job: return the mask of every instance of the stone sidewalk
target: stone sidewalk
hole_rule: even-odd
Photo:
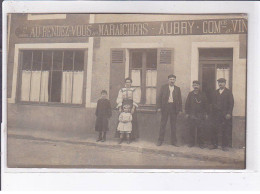
[[[101,147],[105,149],[112,149],[137,152],[142,153],[150,153],[178,157],[189,158],[206,161],[216,161],[224,163],[238,163],[243,164],[245,159],[245,149],[235,149],[233,148],[226,152],[222,151],[221,149],[213,150],[209,150],[208,148],[202,149],[195,147],[190,148],[187,146],[175,147],[170,145],[164,144],[161,146],[156,146],[155,142],[150,142],[144,141],[140,139],[127,145],[126,141],[119,145],[117,138],[108,137],[106,142],[96,142],[97,134],[76,134],[72,132],[64,132],[35,130],[26,129],[8,128],[8,137],[17,138],[37,140],[41,141],[54,142],[61,142],[71,144],[76,144],[96,146]]]

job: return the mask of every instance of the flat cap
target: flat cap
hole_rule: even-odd
[[[172,74],[170,74],[169,76],[168,74],[168,79],[171,78],[175,78],[176,80],[176,76]]]
[[[226,79],[224,78],[220,78],[216,81],[221,82],[226,82]]]
[[[200,82],[198,80],[194,80],[193,83],[194,84],[199,84],[200,86]]]

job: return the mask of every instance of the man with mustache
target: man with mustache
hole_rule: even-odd
[[[178,113],[182,111],[182,106],[181,91],[179,87],[175,86],[176,76],[172,74],[168,76],[168,84],[163,85],[161,88],[160,93],[157,99],[157,111],[161,111],[161,120],[159,138],[157,144],[157,146],[161,146],[164,140],[165,133],[168,117],[170,117],[171,131],[171,144],[176,147],[180,147],[177,143],[176,130],[176,125],[177,117]]]
[[[221,132],[222,142],[222,150],[225,151],[229,151],[228,147],[230,147],[231,142],[229,142],[229,137],[233,136],[232,135],[232,113],[234,105],[234,100],[232,92],[227,88],[226,87],[226,79],[222,78],[221,78],[216,81],[218,81],[219,89],[216,90],[213,97],[213,104],[212,102],[213,108],[212,112],[213,118],[213,123],[212,140],[212,144],[210,148],[211,149],[217,149],[218,147],[218,133]]]
[[[186,117],[188,121],[188,126],[190,134],[188,147],[192,147],[195,146],[196,141],[200,148],[204,149],[203,134],[203,130],[205,119],[209,118],[207,112],[208,108],[208,104],[206,96],[203,92],[200,91],[200,82],[196,80],[193,82],[192,86],[194,90],[189,93],[185,104],[185,109]],[[196,129],[197,131],[197,138],[196,135]]]

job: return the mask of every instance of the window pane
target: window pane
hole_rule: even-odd
[[[148,51],[146,56],[146,60],[147,62],[146,67],[149,69],[156,69],[157,67],[157,50],[150,50],[152,51]]]
[[[155,104],[156,104],[156,88],[146,88],[146,104],[150,105]]]
[[[72,92],[73,76],[73,72],[71,71],[64,71],[62,74],[62,81],[61,98],[61,102],[64,103],[71,103],[72,96]]]
[[[73,51],[65,51],[64,54],[64,65],[63,70],[66,71],[72,71],[73,69]]]
[[[33,63],[32,70],[36,71],[40,71],[41,69],[42,54],[42,51],[33,51]]]
[[[83,71],[79,71],[81,72],[74,72],[73,79],[73,84],[72,103],[75,104],[82,104],[82,97],[83,81]]]
[[[21,82],[21,101],[29,101],[30,99],[30,85],[31,75],[31,71],[22,70],[24,71],[22,71]]]
[[[140,98],[134,102],[139,103],[140,103],[141,97],[141,88],[140,87],[136,87],[135,91],[136,95]]]
[[[226,65],[227,66],[223,65],[217,65],[216,74],[216,80],[218,80],[220,78],[225,78],[226,80],[226,87],[229,88],[229,82],[230,74],[230,70],[228,66]],[[219,88],[217,81],[216,82],[216,88]]]
[[[74,66],[74,71],[83,71],[84,69],[84,51],[75,51]]]
[[[157,83],[157,70],[147,70],[146,73],[146,86],[151,86],[156,87]]]
[[[61,102],[61,86],[62,72],[60,71],[53,71],[51,76],[52,78],[51,95],[51,102]]]
[[[142,68],[142,52],[133,52],[132,55],[132,66],[133,70],[135,68]]]
[[[52,51],[43,51],[43,59],[42,70],[45,71],[51,70],[52,62]]]
[[[53,56],[53,70],[62,70],[62,60],[63,52],[61,51],[54,51]]]
[[[22,70],[31,70],[32,56],[32,51],[23,51],[23,59],[22,66]]]
[[[48,88],[49,82],[49,75],[50,75],[49,71],[42,71],[41,74],[41,80],[40,95],[40,101],[43,102],[48,102],[49,96],[49,92]]]
[[[141,86],[141,70],[131,70],[131,76],[133,83],[132,81],[132,86]]]
[[[31,76],[31,82],[30,86],[31,84],[30,93],[30,101],[39,102],[40,93],[41,77],[41,71],[32,71]]]

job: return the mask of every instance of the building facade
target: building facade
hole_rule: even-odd
[[[217,78],[224,77],[227,81],[227,87],[232,90],[235,101],[233,116],[232,147],[245,147],[246,97],[246,76],[247,30],[246,17],[242,15],[156,15],[126,14],[115,15],[111,14],[14,14],[8,16],[8,62],[7,67],[8,127],[13,128],[48,130],[58,130],[83,134],[94,133],[95,113],[96,102],[99,98],[101,90],[107,89],[112,106],[116,107],[116,99],[119,89],[124,86],[124,79],[130,76],[133,80],[133,85],[141,96],[138,109],[138,122],[140,134],[140,140],[156,141],[159,133],[160,114],[156,112],[156,98],[162,85],[167,83],[167,75],[174,73],[177,77],[176,85],[181,88],[183,105],[189,92],[192,88],[192,80],[199,80],[203,91],[211,102],[211,94],[217,87]],[[180,114],[177,125],[177,136],[181,143],[186,144],[188,133],[184,116]],[[112,138],[116,128],[118,112],[114,109],[113,116],[110,120],[110,133]],[[231,31],[225,34],[221,33],[227,20],[231,23]],[[149,25],[153,31],[158,27],[158,34],[149,35],[150,31]],[[205,134],[206,138],[210,136],[210,127],[206,127]],[[202,34],[197,31],[201,27]],[[198,21],[197,29],[194,27]],[[99,33],[92,29],[98,29]]]

